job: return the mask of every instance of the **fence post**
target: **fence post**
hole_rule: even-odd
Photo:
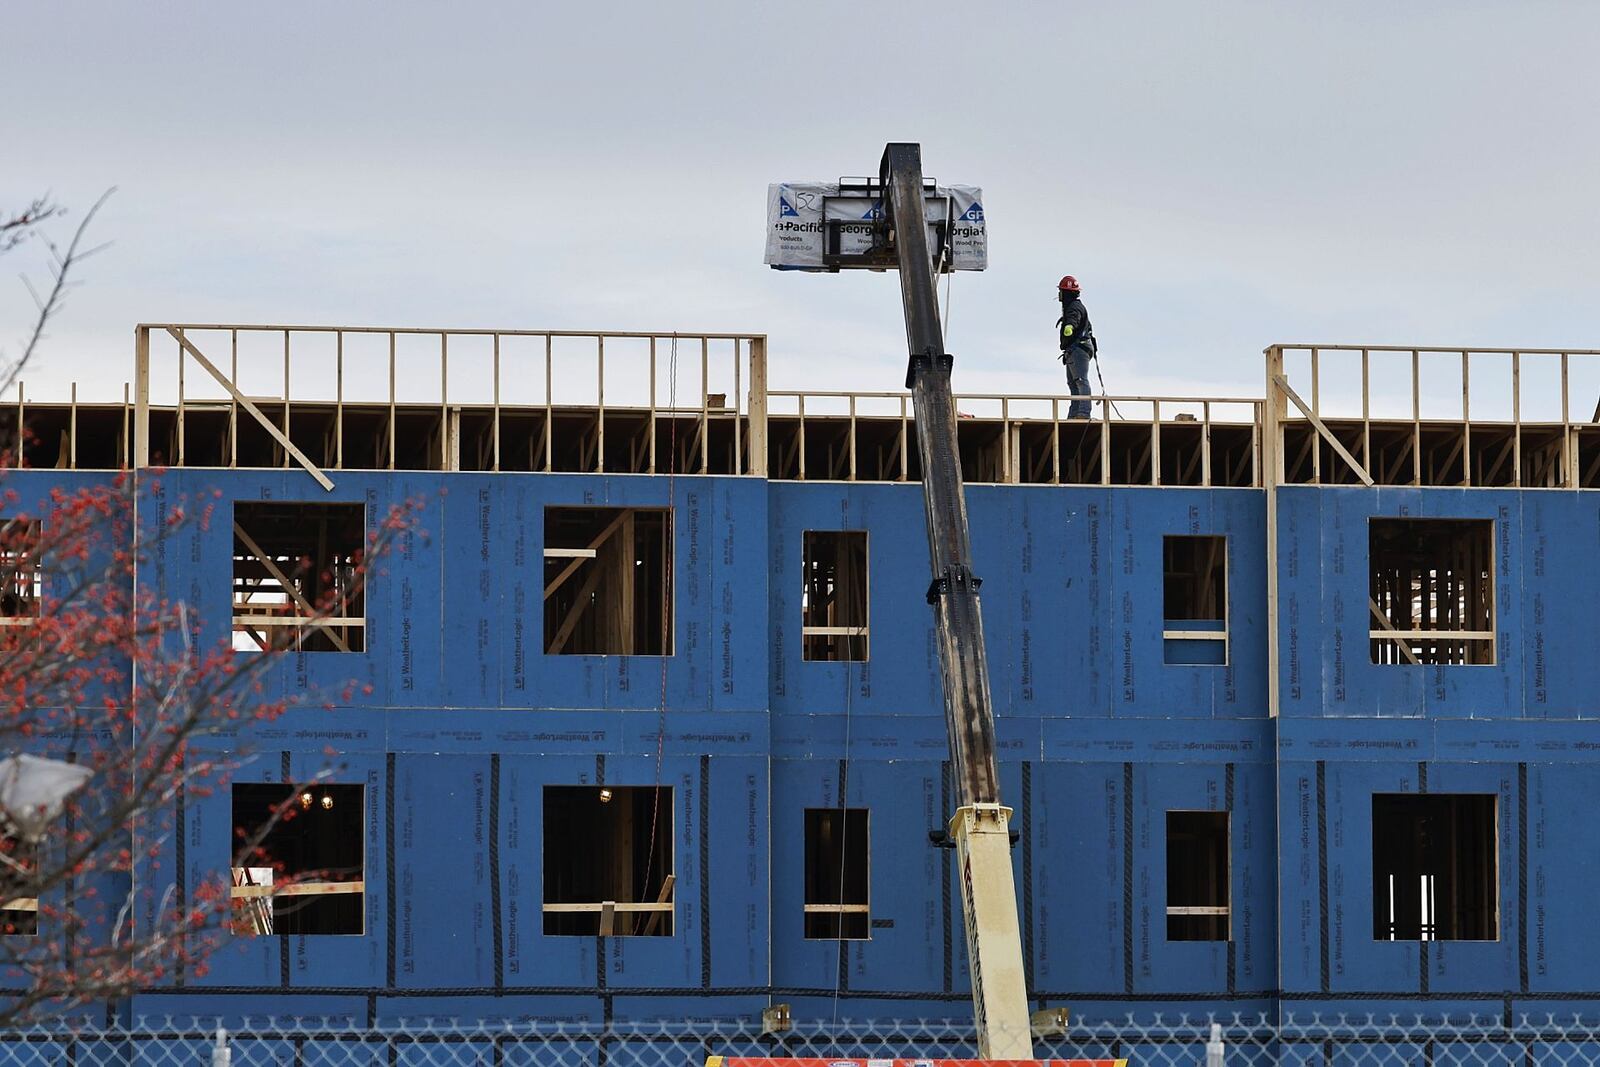
[[[1222,1027],[1220,1023],[1212,1022],[1210,1028],[1210,1037],[1206,1047],[1206,1067],[1224,1067],[1224,1046],[1222,1036]],[[228,1067],[224,1063],[221,1067]]]
[[[223,1026],[219,1025],[216,1032],[215,1041],[211,1054],[211,1067],[231,1067],[231,1049],[228,1043],[227,1031]]]

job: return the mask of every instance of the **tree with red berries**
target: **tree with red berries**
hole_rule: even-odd
[[[274,659],[344,614],[391,538],[412,523],[414,506],[398,507],[368,532],[364,549],[344,562],[339,582],[308,572],[313,560],[274,563],[290,622],[240,651],[228,640],[207,647],[193,605],[160,596],[138,578],[160,543],[193,524],[210,527],[217,498],[172,499],[158,513],[150,501],[159,488],[160,471],[117,472],[66,487],[16,470],[15,455],[0,455],[0,1028],[161,983],[180,970],[203,975],[206,957],[240,922],[241,909],[227,876],[183,890],[159,862],[171,837],[178,803],[217,790],[246,756],[234,742],[207,742],[282,715],[287,702],[268,696],[262,682]],[[50,242],[42,227],[63,213],[46,199],[0,217],[0,254],[36,240],[48,251],[48,284],[35,288],[38,311],[19,353],[0,363],[1,392],[35,356],[74,281],[73,270],[90,253],[83,240],[103,197],[61,247]],[[294,818],[290,786],[283,802],[258,832],[236,842],[235,869],[272,864],[261,847],[274,822]],[[272,881],[276,893],[317,872],[299,872]],[[330,592],[310,599],[297,590],[325,588]]]

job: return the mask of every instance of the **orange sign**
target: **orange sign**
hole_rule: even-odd
[[[724,1057],[720,1056],[709,1056],[704,1067],[1128,1067],[1127,1058],[1109,1059],[978,1060],[972,1059],[848,1058]]]

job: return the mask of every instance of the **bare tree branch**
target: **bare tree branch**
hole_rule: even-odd
[[[32,236],[37,225],[64,212],[47,196],[34,200],[24,210],[11,214],[0,214],[0,254],[10,251]]]
[[[83,238],[98,212],[115,191],[114,186],[100,196],[80,221],[64,250],[46,239],[46,244],[51,256],[49,292],[42,295],[24,275],[23,281],[36,302],[37,314],[30,332],[26,337],[21,354],[17,359],[0,367],[0,393],[9,390],[37,351],[50,321],[59,312],[72,285],[68,278],[77,263],[102,250],[106,244],[84,249]],[[32,232],[36,223],[58,213],[58,208],[40,199],[23,213],[0,225],[0,252],[7,251]]]

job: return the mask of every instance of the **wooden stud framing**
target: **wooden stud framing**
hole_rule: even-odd
[[[178,330],[169,328],[168,332],[198,364],[227,390],[236,402],[271,434],[285,450],[287,454],[293,456],[328,492],[334,488],[331,480],[294,445],[285,432],[280,430],[214,366],[204,354]],[[148,430],[146,425],[145,444],[148,449]]]
[[[750,387],[749,408],[751,473],[761,478],[771,477],[768,452],[770,440],[769,431],[768,378],[766,339],[764,335],[750,339]]]
[[[1370,487],[1376,483],[1366,469],[1344,446],[1310,406],[1303,401],[1280,372],[1273,375],[1269,380],[1269,387],[1281,391],[1282,396],[1293,402],[1314,426],[1316,430],[1351,467],[1364,484]],[[1321,450],[1313,447],[1313,456]]]
[[[554,411],[553,398],[553,335],[547,334],[545,338],[545,410],[543,451],[544,455],[544,472],[552,471],[553,451],[553,415]]]
[[[701,403],[698,435],[700,466],[699,473],[703,475],[708,472],[709,416],[709,338],[701,337],[700,342],[701,367],[700,382]]]
[[[1421,485],[1420,371],[1420,350],[1412,349],[1411,357],[1412,444],[1411,442],[1413,474],[1411,485]]]
[[[133,436],[133,453],[130,467],[137,469],[149,467],[150,359],[150,327],[141,326],[136,329]]]
[[[1311,383],[1312,396],[1310,408],[1307,414],[1324,434],[1331,439],[1331,434],[1325,432],[1320,419],[1320,378],[1319,349],[1313,346],[1310,351]],[[1321,446],[1312,449],[1312,484],[1321,484]]]
[[[202,435],[224,432],[202,413],[189,379],[190,352],[179,344],[176,401],[168,416],[154,411],[148,331],[166,328],[204,346],[201,331],[225,331],[230,343],[227,381],[239,389],[238,334],[270,332],[285,351],[283,413],[258,409],[273,425],[271,463],[292,465],[298,458],[284,446],[297,414],[332,426],[324,456],[334,470],[370,458],[345,445],[355,412],[380,424],[376,462],[392,471],[402,460],[399,419],[403,409],[409,419],[433,402],[399,403],[397,337],[422,334],[438,340],[440,430],[427,441],[429,468],[580,470],[609,473],[661,471],[662,418],[677,419],[675,469],[694,473],[900,481],[911,476],[911,417],[899,392],[770,392],[766,386],[766,345],[761,335],[692,334],[700,349],[700,405],[669,413],[660,400],[660,334],[643,333],[144,324],[136,332],[136,376],[120,452],[129,465],[151,461],[151,417],[162,428],[161,459],[186,465],[204,456],[231,467],[239,464],[239,411],[251,412],[229,394],[225,448],[201,445]],[[1600,466],[1585,450],[1600,421],[1573,422],[1571,358],[1600,356],[1596,351],[1315,345],[1282,345],[1278,351],[1306,353],[1312,371],[1310,388],[1281,395],[1275,441],[1267,441],[1268,401],[1255,398],[1100,397],[1096,440],[1071,452],[1074,433],[1061,417],[1063,397],[972,394],[961,399],[993,404],[1000,412],[959,423],[967,454],[976,446],[981,478],[1014,484],[1268,485],[1268,446],[1279,480],[1337,485],[1352,478],[1327,464],[1335,456],[1361,483],[1576,488],[1600,479]],[[345,333],[389,336],[388,403],[352,404],[344,379]],[[324,415],[292,395],[293,345],[311,333],[334,334],[336,394]],[[637,337],[650,344],[650,397],[635,414],[606,393],[605,351],[616,337]],[[553,342],[558,336],[592,343],[598,389],[592,408],[569,407],[557,426]],[[1491,353],[1511,357],[1513,380],[1510,425],[1482,424],[1472,406],[1473,361]],[[508,408],[500,376],[507,372],[531,379],[525,367],[503,364],[502,338],[514,335],[544,341],[546,395],[536,404]],[[1460,366],[1460,422],[1422,423],[1420,365],[1422,355],[1444,355]],[[1562,394],[1558,419],[1525,423],[1520,378],[1523,356],[1558,360]],[[1361,362],[1360,420],[1331,414],[1322,403],[1321,374],[1325,353],[1357,353]],[[493,374],[453,397],[447,360],[459,336],[485,336],[493,346]],[[1407,414],[1373,423],[1373,371],[1390,381],[1409,356],[1412,398]],[[733,358],[731,402],[712,404],[709,366],[713,341]],[[77,445],[80,399],[58,406],[65,428],[61,463],[75,467],[86,455]],[[770,402],[773,395],[794,397],[794,414],[778,416],[783,441],[774,454]],[[507,451],[508,416],[529,428],[527,452],[514,461]],[[35,398],[17,399],[20,429],[41,420]],[[1115,401],[1151,406],[1129,420],[1111,406]],[[1244,418],[1231,423],[1217,404],[1248,405]],[[1179,402],[1192,405],[1199,425],[1171,414]],[[864,401],[892,397],[895,405],[880,415]],[[573,428],[584,434],[573,466]],[[818,396],[839,404],[821,415]],[[733,424],[712,434],[712,425],[726,418]]]
[[[1520,487],[1522,483],[1522,432],[1520,386],[1520,353],[1514,351],[1511,355],[1512,377],[1513,454],[1512,483],[1513,487]]]
[[[1266,508],[1268,687],[1269,716],[1276,719],[1280,712],[1279,606],[1277,491],[1283,477],[1282,460],[1282,421],[1286,413],[1285,395],[1275,384],[1283,378],[1283,348],[1275,345],[1265,351],[1266,375],[1265,401],[1261,426],[1261,455]]]

